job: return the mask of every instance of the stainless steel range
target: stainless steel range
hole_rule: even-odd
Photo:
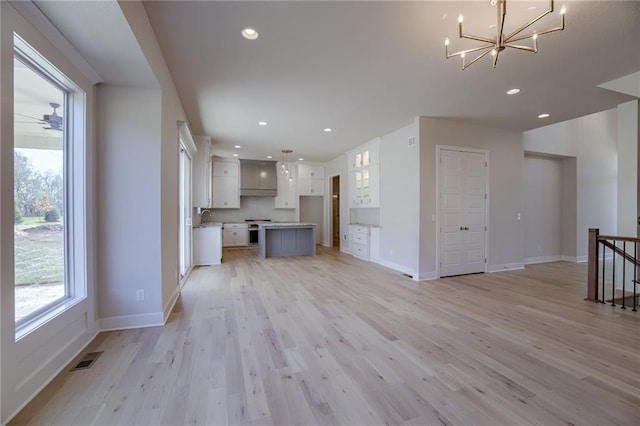
[[[247,219],[244,221],[248,224],[249,238],[249,245],[258,245],[258,224],[267,222],[265,223],[271,222],[271,219]]]

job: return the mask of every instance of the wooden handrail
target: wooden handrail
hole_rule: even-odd
[[[634,257],[627,253],[622,249],[609,241],[603,239],[603,240],[599,239],[598,241],[602,242],[605,246],[616,252],[618,255],[622,256],[627,260],[637,266],[640,266],[640,260],[634,258]],[[618,239],[618,241],[623,241],[622,239]]]
[[[597,238],[598,241],[614,240],[618,241],[635,242],[640,243],[640,238],[636,237],[628,237],[616,236],[598,235]]]

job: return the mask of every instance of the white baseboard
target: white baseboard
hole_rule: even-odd
[[[419,281],[427,281],[434,280],[438,279],[437,272],[435,271],[431,271],[433,272],[428,272],[419,274],[418,282]]]
[[[59,351],[57,355],[50,358],[50,362],[56,360],[56,357],[61,355],[67,349],[80,340],[83,336],[86,337],[83,341],[79,343],[80,347],[73,352],[70,356],[63,356],[67,360],[59,363],[60,367],[58,367],[50,377],[46,380],[21,404],[5,419],[0,419],[0,425],[6,425],[50,383],[66,368],[68,364],[82,352],[95,338],[100,332],[94,332],[92,333],[85,333],[72,341],[62,349]],[[26,378],[23,383],[27,381]],[[45,367],[43,366],[40,370]]]
[[[158,326],[164,326],[164,321],[163,312],[156,312],[154,313],[116,317],[102,318],[100,320],[100,331],[109,331]]]
[[[179,297],[181,288],[180,286],[176,286],[176,288],[170,298],[163,311],[163,324],[166,324],[173,308]]]
[[[555,255],[551,256],[545,256],[537,257],[525,258],[524,260],[524,264],[532,264],[541,263],[554,262],[562,260],[562,256],[558,255]]]
[[[583,263],[588,262],[588,256],[586,255],[582,256],[577,256],[576,258],[576,262],[579,263]]]
[[[415,279],[413,271],[409,271],[406,267],[398,264],[380,259],[375,263],[376,263],[384,267],[409,275],[414,279]]]
[[[560,260],[565,261],[576,263],[578,262],[578,258],[575,256],[567,256],[563,255]]]
[[[488,271],[489,273],[500,272],[518,270],[524,269],[524,263],[509,263],[505,264],[499,264],[489,265],[488,267]]]

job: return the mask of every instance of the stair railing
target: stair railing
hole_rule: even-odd
[[[613,307],[617,306],[615,301],[621,301],[620,306],[623,310],[630,306],[633,311],[637,311],[639,294],[638,289],[640,282],[638,278],[638,269],[640,265],[640,260],[638,259],[640,238],[631,237],[600,235],[597,228],[589,228],[588,251],[588,284],[586,300],[597,302],[604,304],[610,301]],[[610,278],[610,288],[607,290],[607,278]],[[632,271],[627,274],[630,265]],[[626,300],[631,297],[631,302]],[[607,300],[609,294],[611,299]]]

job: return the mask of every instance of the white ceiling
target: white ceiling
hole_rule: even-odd
[[[145,7],[175,82],[194,133],[212,136],[217,154],[230,155],[235,144],[242,145],[241,158],[279,157],[280,149],[289,148],[307,160],[326,161],[355,146],[410,123],[417,115],[454,118],[521,131],[615,107],[633,97],[596,86],[640,71],[640,2],[598,1],[566,1],[567,10],[566,31],[540,36],[538,54],[505,50],[495,70],[486,57],[463,72],[458,59],[444,59],[444,38],[449,37],[453,49],[470,47],[457,38],[457,15],[463,12],[468,31],[491,36],[488,25],[495,22],[495,11],[488,0],[467,2],[307,2],[210,2],[159,1],[145,2]],[[102,43],[110,35],[120,50],[132,39],[122,40],[122,17],[113,16],[88,2],[76,11],[73,1],[54,8],[47,3],[42,9],[107,82],[117,84],[124,60],[114,57],[116,48],[103,54],[92,40],[95,32]],[[519,25],[544,9],[548,2],[509,2],[507,26]],[[261,34],[257,41],[247,41],[239,34],[244,27],[253,27]],[[557,14],[545,18],[537,28],[556,26],[560,20]],[[504,92],[514,86],[523,90],[516,96],[507,96]],[[536,117],[542,111],[552,115],[544,121]],[[269,123],[265,128],[256,124],[263,120]],[[330,134],[321,130],[326,127],[334,128]],[[71,10],[71,20],[63,9]],[[538,10],[528,10],[534,4]]]

